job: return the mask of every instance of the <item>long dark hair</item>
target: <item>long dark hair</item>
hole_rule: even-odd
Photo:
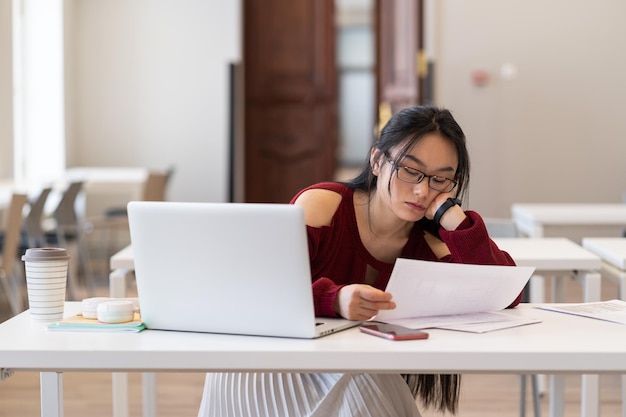
[[[453,117],[449,110],[439,108],[432,106],[416,106],[403,109],[392,117],[381,131],[378,140],[373,144],[372,149],[376,149],[380,158],[391,154],[391,149],[400,147],[401,151],[396,158],[395,162],[399,162],[425,135],[435,133],[446,139],[450,140],[455,146],[458,157],[458,166],[454,177],[458,184],[456,188],[457,197],[461,198],[465,195],[467,186],[469,182],[469,156],[466,146],[465,136],[461,128]],[[352,188],[368,192],[376,189],[378,176],[373,176],[369,153],[361,171],[354,179],[345,183]]]
[[[430,106],[416,106],[404,109],[393,116],[381,131],[378,140],[373,144],[372,149],[377,149],[379,158],[392,154],[391,149],[400,147],[401,151],[396,158],[396,162],[400,161],[425,135],[435,133],[452,142],[455,146],[458,157],[458,166],[454,177],[457,182],[456,195],[460,198],[464,197],[469,181],[469,155],[466,147],[465,136],[461,128],[448,110]],[[428,408],[432,407],[441,412],[449,411],[456,414],[460,393],[461,375],[403,374],[404,379],[413,395],[421,401],[424,406]],[[346,183],[351,188],[361,190],[371,194],[377,187],[377,176],[373,175],[369,154],[360,174]],[[387,187],[390,193],[390,182]]]

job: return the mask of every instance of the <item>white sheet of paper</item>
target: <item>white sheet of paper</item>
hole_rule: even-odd
[[[569,304],[564,304],[560,303],[537,306],[537,308],[564,313],[577,315],[590,318],[613,322],[617,323],[626,324],[626,301],[614,299],[606,301]]]
[[[503,310],[518,296],[534,271],[534,267],[475,265],[423,261],[400,258],[395,263],[386,291],[392,294],[397,307],[393,310],[381,310],[374,320],[387,322],[392,320],[422,317],[489,312]]]

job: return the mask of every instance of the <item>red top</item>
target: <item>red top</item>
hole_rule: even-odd
[[[338,291],[344,285],[364,282],[367,265],[380,272],[372,286],[384,290],[389,280],[394,263],[380,262],[370,254],[363,245],[358,231],[353,201],[354,190],[344,184],[332,182],[326,182],[313,185],[302,190],[291,200],[292,204],[301,193],[309,189],[326,189],[339,193],[343,197],[334,215],[330,226],[316,227],[307,226],[315,310],[317,316],[337,316],[334,310],[335,299]],[[454,232],[439,228],[439,236],[447,245],[451,254],[439,259],[432,252],[424,237],[425,218],[416,222],[399,257],[420,260],[489,265],[516,265],[509,254],[499,249],[489,237],[483,221],[479,214],[468,210],[466,218]],[[509,306],[514,307],[521,301],[522,293]]]

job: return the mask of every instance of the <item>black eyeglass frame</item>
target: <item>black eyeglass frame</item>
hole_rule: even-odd
[[[446,193],[452,191],[459,184],[455,180],[445,177],[437,175],[429,175],[415,168],[406,166],[407,165],[401,165],[392,160],[388,155],[384,155],[389,163],[390,163],[396,174],[396,178],[401,181],[412,184],[418,184],[422,182],[425,178],[428,178],[428,186],[433,190]],[[403,179],[399,176],[399,168],[407,169],[413,171],[420,174],[420,177],[414,181],[410,181]],[[447,189],[442,190],[432,186],[431,182],[433,178],[436,178],[449,181],[453,184]]]

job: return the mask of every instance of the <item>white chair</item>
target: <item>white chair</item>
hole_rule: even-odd
[[[494,218],[484,218],[485,225],[491,238],[515,238],[520,236],[514,221],[512,219]],[[540,417],[541,413],[540,403],[541,395],[538,383],[538,375],[534,374],[531,377],[531,381],[534,413],[535,417]],[[520,413],[521,417],[525,417],[526,413],[526,391],[527,381],[526,374],[521,374],[521,386]],[[528,302],[530,287],[527,283],[524,292],[522,302]]]
[[[7,213],[4,231],[4,239],[2,247],[2,255],[0,259],[0,283],[11,307],[11,311],[15,315],[23,311],[24,307],[21,284],[18,280],[21,275],[16,267],[19,263],[18,256],[23,220],[23,210],[28,197],[24,194],[13,193]]]

